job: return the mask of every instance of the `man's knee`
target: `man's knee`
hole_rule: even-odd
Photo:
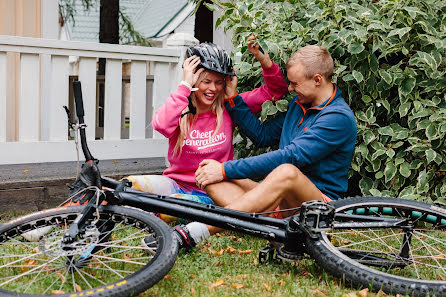
[[[293,186],[304,176],[303,174],[298,168],[291,164],[283,164],[275,168],[271,173],[271,174],[274,178],[278,182],[282,183],[285,186]]]
[[[204,189],[211,197],[213,195],[211,194],[217,193],[223,189],[224,187],[224,185],[220,182],[221,183],[216,183],[207,185]]]

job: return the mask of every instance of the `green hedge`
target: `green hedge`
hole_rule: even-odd
[[[422,200],[443,202],[446,195],[446,140],[446,2],[435,0],[421,1],[417,0],[383,1],[334,0],[266,1],[253,0],[220,2],[213,0],[210,9],[223,9],[223,14],[216,23],[232,30],[234,46],[242,53],[241,62],[237,63],[240,91],[260,85],[262,81],[260,65],[253,60],[246,47],[247,38],[253,33],[257,35],[260,44],[283,69],[290,54],[304,45],[317,44],[327,47],[335,60],[335,79],[356,116],[358,129],[358,139],[350,173],[349,194],[396,196]],[[279,101],[274,105],[270,103],[264,104],[261,115],[262,119],[273,116],[286,108],[286,101]],[[238,158],[265,151],[253,150],[252,145],[242,136],[236,146]],[[290,100],[291,94],[284,100]]]

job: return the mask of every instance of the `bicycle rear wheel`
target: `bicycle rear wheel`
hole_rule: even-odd
[[[0,296],[45,296],[56,294],[73,297],[78,296],[134,296],[154,285],[168,273],[175,261],[178,250],[177,242],[173,238],[169,227],[159,219],[138,209],[116,206],[100,206],[99,211],[99,220],[80,235],[76,242],[70,245],[61,243],[66,231],[84,207],[78,206],[46,210],[15,219],[0,226]],[[148,254],[141,245],[141,240],[150,235],[156,238],[157,247],[154,255]],[[36,241],[31,241],[30,231],[43,233]]]
[[[338,200],[331,203],[335,208],[337,213],[341,213],[399,219],[409,224],[411,228],[368,228],[364,229],[352,228],[339,229],[335,227],[339,220],[335,218],[334,228],[328,231],[320,233],[316,240],[307,237],[306,243],[309,253],[325,270],[338,277],[343,277],[361,286],[394,294],[406,294],[418,296],[446,296],[446,209],[416,201],[392,198],[372,197],[359,197]],[[343,219],[341,223],[347,223],[349,219]]]

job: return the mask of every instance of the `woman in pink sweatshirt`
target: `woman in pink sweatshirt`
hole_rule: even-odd
[[[226,90],[230,95],[236,84],[236,79],[231,60],[226,52],[217,45],[205,43],[188,48],[187,58],[183,65],[184,79],[178,87],[177,91],[171,94],[156,113],[152,122],[153,128],[169,139],[168,156],[170,167],[165,170],[162,176],[156,175],[132,176],[127,177],[136,189],[161,195],[165,195],[214,204],[207,194],[196,186],[194,176],[200,162],[205,159],[212,159],[222,162],[233,159],[232,135],[234,130],[234,126],[223,104],[225,100],[233,100],[226,96]],[[251,91],[240,94],[250,107],[253,113],[260,111],[262,103],[268,100],[276,100],[282,97],[287,91],[287,85],[278,66],[272,62],[267,53],[262,53],[252,37],[248,41],[248,49],[260,63],[262,67],[265,84]],[[160,215],[166,221],[170,220],[169,216]]]

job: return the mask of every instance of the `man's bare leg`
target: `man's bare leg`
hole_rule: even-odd
[[[259,185],[258,183],[253,181],[249,179],[244,179],[242,180],[234,180],[224,181],[217,183],[209,185],[205,189],[216,205],[224,207],[234,202],[239,199],[247,192],[251,190],[255,187]]]
[[[261,212],[275,210],[279,204],[281,208],[292,208],[300,206],[304,201],[318,200],[322,200],[321,192],[298,168],[290,164],[283,164],[278,167],[269,174],[258,186],[254,187],[243,195],[226,206],[226,208],[247,212]],[[207,226],[211,235],[223,229],[212,226]],[[285,217],[290,215],[294,212],[290,211],[281,214]]]

